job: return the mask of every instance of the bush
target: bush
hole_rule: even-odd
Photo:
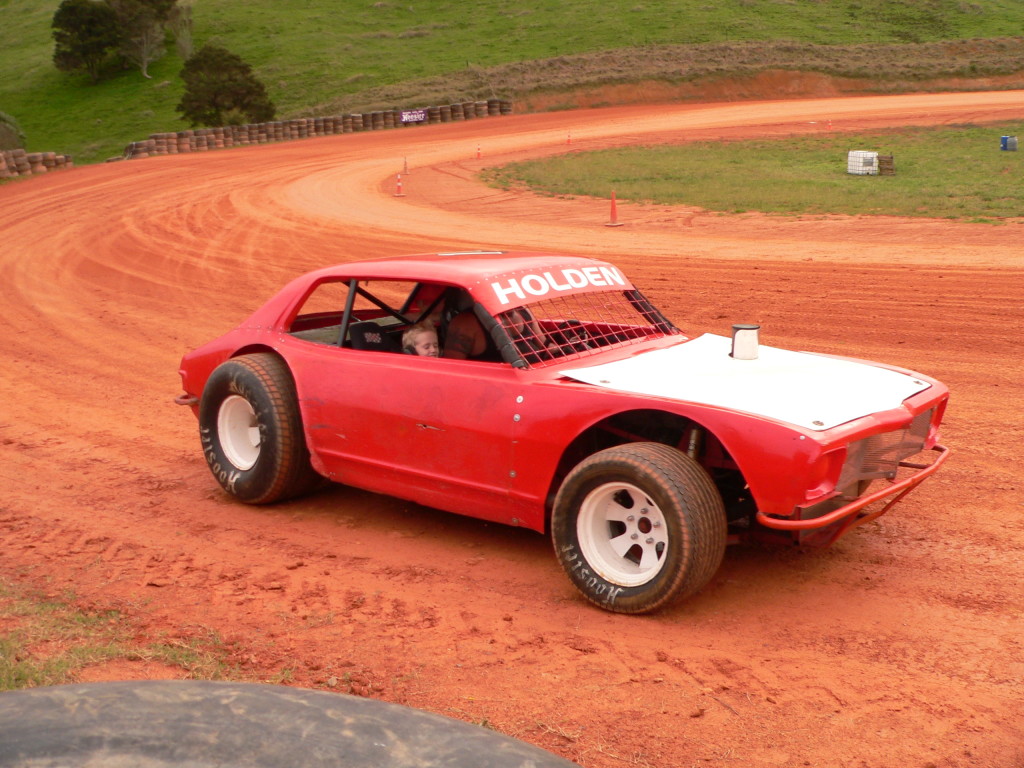
[[[0,111],[0,150],[6,150],[24,148],[25,137],[17,122],[12,116]]]
[[[250,66],[237,55],[217,46],[207,44],[186,62],[180,74],[185,84],[185,92],[176,109],[193,126],[220,126],[245,122],[264,122],[274,119],[275,108],[262,84],[253,74]]]

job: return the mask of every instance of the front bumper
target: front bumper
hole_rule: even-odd
[[[757,523],[771,529],[790,532],[820,531],[822,535],[807,543],[822,545],[830,544],[844,534],[861,524],[875,519],[884,514],[927,478],[936,472],[950,455],[949,449],[940,445],[935,445],[929,450],[937,454],[931,464],[924,464],[902,460],[897,465],[900,469],[912,471],[908,476],[889,481],[885,487],[852,499],[840,496],[830,501],[830,509],[823,512],[821,505],[798,509],[792,518],[770,516],[760,511],[756,515]],[[867,507],[886,499],[880,508],[868,511]]]

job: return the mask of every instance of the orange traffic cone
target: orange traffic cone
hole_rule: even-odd
[[[616,197],[614,189],[611,193],[610,212],[610,220],[604,225],[610,227],[614,227],[623,226],[619,221],[618,223],[617,212]]]

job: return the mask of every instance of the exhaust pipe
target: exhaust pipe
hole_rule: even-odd
[[[740,360],[754,360],[758,358],[758,351],[759,343],[758,339],[759,325],[751,324],[733,324],[733,328],[731,357]]]

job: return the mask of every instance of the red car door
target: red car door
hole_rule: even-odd
[[[362,351],[298,342],[293,364],[308,443],[318,469],[337,482],[413,500],[429,506],[504,523],[515,523],[517,503],[509,497],[513,429],[523,387],[519,373],[508,364],[443,359],[375,351]]]

